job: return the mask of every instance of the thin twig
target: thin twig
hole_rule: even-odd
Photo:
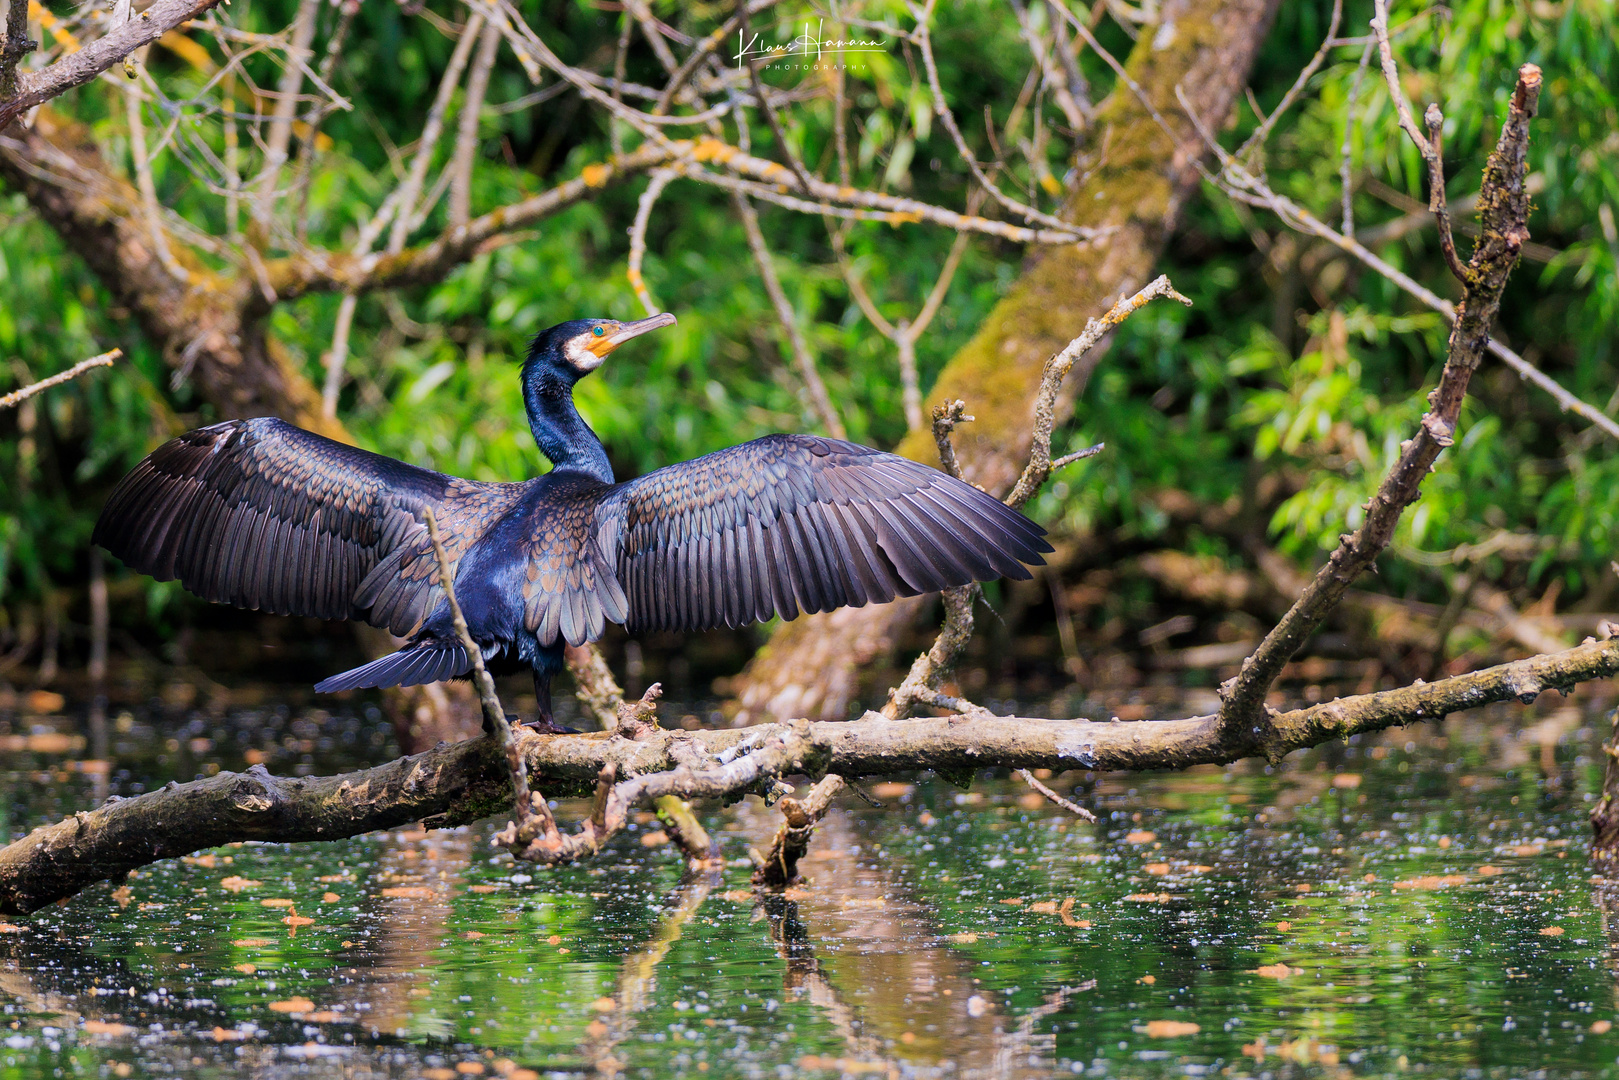
[[[627,262],[626,276],[639,301],[648,315],[657,314],[661,309],[655,306],[643,277],[643,264],[646,252],[646,236],[652,210],[657,200],[669,183],[677,174],[674,170],[665,168],[652,171],[648,184],[638,199],[637,212],[630,231],[630,244]]]
[[[343,380],[353,320],[356,311],[358,298],[356,293],[348,292],[342,297],[336,317],[331,345],[324,359],[325,372],[322,393],[322,415],[329,419],[335,419]]]
[[[1037,779],[1029,769],[1022,769],[1017,772],[1022,779],[1048,800],[1088,822],[1094,823],[1097,819],[1092,812],[1065,798]]]
[[[129,127],[131,152],[148,232],[160,265],[179,282],[186,283],[190,281],[190,274],[177,260],[169,244],[162,220],[162,209],[158,199],[148,151],[139,90],[133,86],[125,86],[126,114]]]
[[[745,230],[750,250],[770,301],[785,335],[811,404],[829,434],[838,439],[846,439],[846,429],[833,404],[819,373],[793,308],[780,283],[755,210],[746,196],[739,193],[732,196]]]
[[[1053,53],[1063,52],[1058,44],[1055,48],[1041,36],[1033,22],[1032,9],[1021,0],[1011,0],[1022,37],[1045,81],[1052,89],[1055,101],[1067,120],[1071,129],[1077,132],[1085,130],[1088,121],[1080,103],[1074,96],[1070,87],[1073,76],[1077,74],[1077,68],[1072,68],[1070,56],[1070,70],[1063,70],[1053,58]],[[1062,26],[1061,18],[1052,20],[1054,28]],[[1059,36],[1054,33],[1053,38],[1056,42]]]
[[[480,114],[501,40],[499,27],[485,24],[478,45],[478,52],[470,67],[458,125],[456,143],[448,169],[451,177],[449,189],[448,224],[452,228],[464,225],[470,217],[472,171],[477,156]]]
[[[287,58],[278,86],[276,100],[265,141],[265,161],[257,180],[253,216],[262,232],[268,232],[281,171],[286,164],[299,97],[306,71],[304,60],[309,54],[320,0],[300,0],[286,48]]]
[[[453,568],[441,538],[434,514],[430,508],[424,508],[425,525],[439,567],[439,582],[459,640],[473,662],[472,678],[479,695],[485,731],[495,738],[509,771],[517,832],[522,833],[538,824],[536,831],[555,836],[558,830],[544,797],[535,798],[528,785],[526,761],[518,748],[513,729],[499,700],[493,680],[485,666],[481,648],[472,636],[455,593]]]
[[[424,123],[416,153],[406,178],[362,231],[356,249],[363,243],[367,251],[380,231],[383,214],[392,208],[392,224],[387,249],[391,253],[402,251],[410,229],[410,224],[417,211],[417,203],[440,138],[446,113],[474,47],[481,36],[483,17],[475,12],[470,18],[452,54]]]
[[[933,5],[931,0],[927,7],[915,13],[917,25],[911,37],[922,57],[935,114],[950,136],[960,157],[982,189],[999,205],[1027,221],[1041,224],[1056,230],[1074,229],[1071,225],[1052,215],[1046,214],[1005,194],[984,171],[965,139],[946,100],[932,51],[929,24]]]
[[[1427,166],[1430,188],[1430,211],[1435,214],[1440,238],[1441,249],[1450,270],[1465,285],[1470,284],[1467,273],[1456,253],[1446,198],[1440,135],[1443,119],[1437,103],[1431,103],[1425,112],[1426,136],[1419,129],[1403,90],[1389,37],[1387,0],[1374,0],[1374,15],[1370,23],[1378,45],[1381,69],[1397,112],[1399,124],[1417,147]]]
[[[1321,45],[1273,111],[1256,129],[1233,155],[1240,160],[1248,160],[1251,154],[1262,149],[1276,123],[1291,107],[1306,88],[1310,80],[1324,63],[1329,52],[1337,43],[1335,39],[1342,15],[1342,0],[1334,0],[1327,32]]]
[[[1356,239],[1334,229],[1289,198],[1274,192],[1264,180],[1248,171],[1221,147],[1210,129],[1177,86],[1177,98],[1203,140],[1222,165],[1218,174],[1204,170],[1204,177],[1229,198],[1273,212],[1289,227],[1321,238],[1355,258],[1455,324],[1458,308],[1375,254]],[[1553,397],[1561,410],[1579,416],[1615,439],[1619,439],[1619,424],[1597,407],[1577,397],[1493,336],[1486,345],[1489,352],[1505,363],[1520,376]],[[1533,191],[1533,183],[1526,181],[1526,189]]]
[[[72,380],[96,367],[110,366],[123,355],[122,349],[116,348],[105,353],[81,361],[66,370],[0,397],[0,410],[12,408],[29,398],[47,389]]]
[[[1004,501],[1009,507],[1020,508],[1040,490],[1055,467],[1050,456],[1050,446],[1061,385],[1077,360],[1100,342],[1105,335],[1155,297],[1168,297],[1191,307],[1191,300],[1175,291],[1167,276],[1161,276],[1132,296],[1122,298],[1102,317],[1088,320],[1086,330],[1047,362],[1035,403],[1033,434],[1029,462],[1014,488]],[[1089,450],[1080,456],[1089,456]]]
[[[1353,152],[1353,135],[1358,122],[1355,112],[1357,100],[1375,43],[1369,41],[1364,47],[1354,79],[1351,85],[1345,110],[1345,129],[1340,158],[1340,176],[1342,207],[1342,232],[1347,237],[1354,237],[1353,190],[1352,174]]]

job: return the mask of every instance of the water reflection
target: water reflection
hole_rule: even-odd
[[[1561,702],[1531,716],[1510,712],[1323,748],[1271,769],[1258,764],[1152,777],[1051,778],[1098,809],[1098,826],[1077,823],[1018,784],[985,779],[966,792],[932,779],[882,786],[882,810],[853,802],[830,814],[804,866],[812,881],[779,897],[749,890],[747,850],[765,845],[777,821],[753,799],[709,817],[723,860],[690,874],[648,817],[595,863],[553,872],[518,866],[488,845],[489,826],[439,833],[404,831],[315,846],[241,845],[146,869],[0,931],[0,1075],[349,1077],[859,1075],[975,1077],[1233,1075],[1610,1075],[1618,1058],[1619,894],[1590,878],[1584,817],[1601,771],[1597,712]],[[73,719],[13,721],[0,771],[0,811],[11,834],[94,800],[257,760],[280,772],[330,772],[388,756],[380,716],[158,706],[109,718],[107,766],[85,766]]]

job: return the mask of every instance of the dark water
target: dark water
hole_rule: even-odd
[[[826,821],[806,865],[813,883],[776,898],[748,890],[748,848],[765,846],[777,820],[755,800],[709,815],[725,865],[690,876],[648,820],[588,865],[557,872],[518,867],[490,847],[488,825],[446,833],[401,832],[315,846],[243,845],[145,869],[119,890],[105,884],[0,932],[0,1078],[257,1075],[266,1077],[669,1076],[1602,1076],[1619,1073],[1614,950],[1587,858],[1587,812],[1600,775],[1602,718],[1551,696],[1545,703],[1296,755],[1277,770],[1254,764],[1158,776],[1052,779],[1099,812],[1100,825],[1080,824],[1006,777],[981,777],[968,792],[931,778],[874,786],[882,810],[850,799]],[[262,759],[275,772],[327,772],[387,758],[388,738],[376,716],[239,710],[220,718],[155,707],[113,721],[107,771],[80,766],[71,720],[13,716],[0,759],[0,826],[12,835],[104,796]]]

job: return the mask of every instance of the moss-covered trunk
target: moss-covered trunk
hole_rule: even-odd
[[[1044,363],[1122,294],[1144,285],[1179,220],[1181,209],[1198,182],[1197,161],[1205,155],[1201,138],[1177,101],[1176,86],[1201,109],[1204,122],[1218,128],[1244,84],[1275,9],[1275,0],[1174,0],[1164,5],[1160,25],[1144,29],[1125,67],[1150,104],[1121,82],[1103,103],[1074,175],[1083,178],[1068,199],[1064,216],[1076,224],[1113,230],[1094,245],[1062,247],[1041,252],[971,340],[951,360],[928,395],[935,401],[964,398],[977,421],[958,429],[958,451],[969,479],[996,493],[1009,489],[1022,467],[1029,443],[1032,405]],[[895,632],[916,617],[923,601],[914,599],[877,607],[845,610],[784,623],[738,681],[743,711],[753,719],[800,717],[841,719],[853,695],[859,668],[889,648]],[[897,448],[909,457],[937,461],[930,433],[915,432]]]

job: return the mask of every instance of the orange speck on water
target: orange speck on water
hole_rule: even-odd
[[[1125,840],[1128,844],[1137,845],[1144,844],[1152,842],[1156,838],[1154,832],[1145,830],[1134,830],[1126,835]]]
[[[269,1008],[273,1011],[285,1013],[304,1013],[313,1011],[314,1003],[307,998],[295,997],[290,999],[270,1003]]]
[[[1275,964],[1262,966],[1250,972],[1268,978],[1282,979],[1293,975],[1302,973],[1302,969],[1292,968],[1285,964]]]

